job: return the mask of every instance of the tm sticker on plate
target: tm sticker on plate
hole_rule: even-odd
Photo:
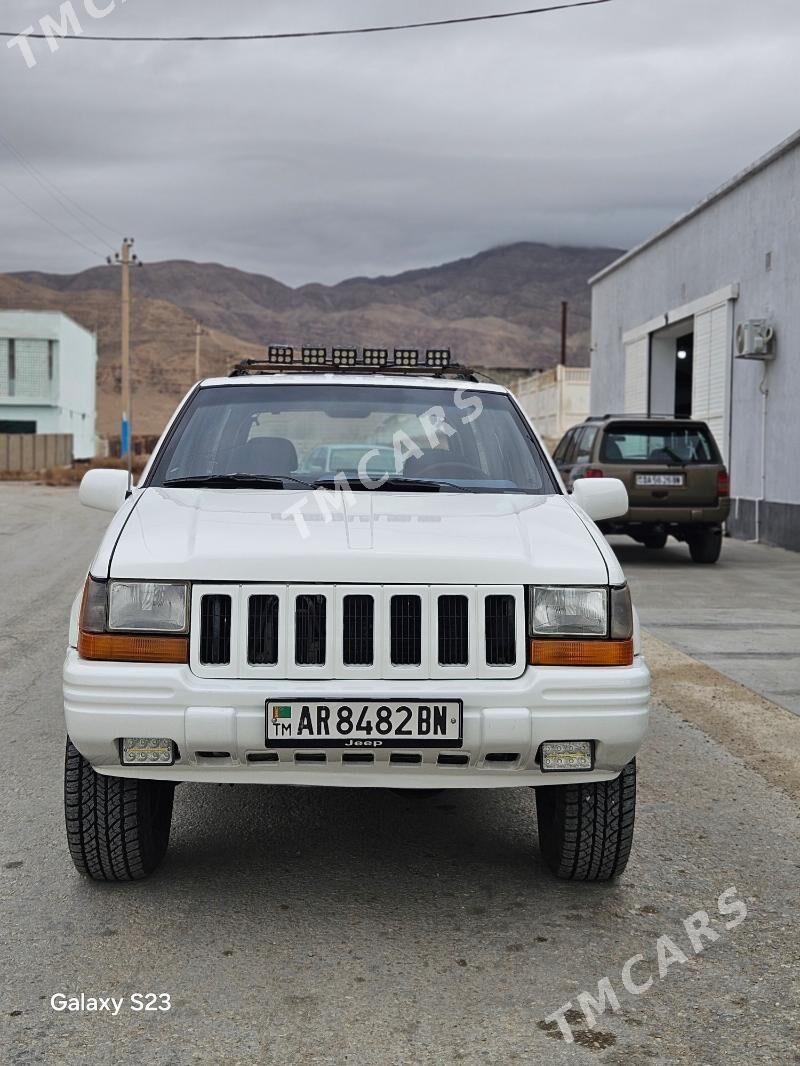
[[[266,701],[266,743],[268,747],[336,747],[340,748],[461,747],[463,710],[462,701],[386,701],[318,702],[293,700],[278,702]]]

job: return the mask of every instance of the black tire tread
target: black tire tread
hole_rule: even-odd
[[[65,757],[64,798],[67,839],[71,857],[78,871],[92,880],[122,882],[141,880],[149,876],[160,862],[167,848],[172,811],[174,787],[172,783],[113,777],[97,774],[68,738]]]
[[[630,856],[634,831],[636,796],[636,764],[634,759],[613,782],[555,786],[537,789],[537,817],[541,850],[551,870],[561,879],[577,881],[605,881],[623,874]]]

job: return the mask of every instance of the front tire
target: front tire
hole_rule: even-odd
[[[713,527],[703,529],[691,534],[687,539],[692,561],[697,564],[715,564],[720,557],[722,546],[722,529]]]
[[[636,763],[633,759],[617,779],[610,782],[542,787],[536,790],[537,815],[540,849],[547,865],[556,876],[564,880],[598,882],[621,876],[627,866],[633,839],[636,801]]]
[[[65,813],[67,837],[71,857],[78,871],[90,879],[109,882],[123,882],[141,880],[148,877],[163,859],[168,844],[173,806],[174,783],[111,777],[96,773],[68,738],[65,759]]]

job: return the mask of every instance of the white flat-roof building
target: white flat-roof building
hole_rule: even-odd
[[[733,505],[729,528],[734,535],[800,550],[800,320],[800,131],[668,227],[591,279],[593,301],[591,413],[679,414],[707,420],[730,468]]]
[[[96,336],[60,312],[20,311],[0,311],[0,433],[72,434],[73,438],[73,458],[83,459],[95,456],[97,342]]]

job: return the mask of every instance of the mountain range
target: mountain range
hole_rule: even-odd
[[[587,366],[589,356],[590,302],[587,279],[621,254],[619,250],[520,243],[486,251],[469,258],[387,277],[349,279],[335,285],[309,284],[294,289],[272,278],[216,264],[174,260],[149,264],[132,272],[134,414],[137,433],[157,433],[194,377],[194,322],[204,325],[202,373],[224,374],[237,359],[261,355],[267,343],[376,346],[451,347],[459,361],[481,368],[525,371],[550,367],[559,359],[561,300],[570,301],[569,362]],[[0,308],[59,309],[99,334],[98,427],[101,433],[115,433],[119,406],[119,275],[110,267],[96,267],[71,276],[29,271],[0,276]]]

